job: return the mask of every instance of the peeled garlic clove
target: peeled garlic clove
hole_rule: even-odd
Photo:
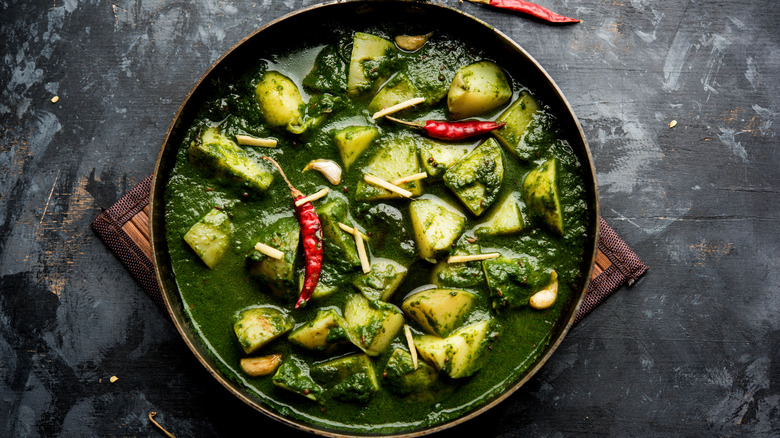
[[[557,273],[553,270],[550,280],[550,282],[546,288],[539,291],[530,298],[529,303],[532,308],[541,310],[551,307],[554,303],[557,297],[558,288]]]
[[[323,174],[323,175],[331,184],[336,185],[340,184],[341,180],[342,170],[338,164],[330,160],[322,159],[311,160],[304,168],[303,171],[316,170]]]
[[[409,36],[411,35],[400,35],[395,37],[395,41],[398,46],[403,49],[409,51],[415,51],[422,47],[433,34],[433,32],[423,35]]]
[[[245,373],[251,376],[265,376],[273,373],[281,363],[282,358],[282,354],[272,354],[272,355],[260,357],[254,357],[242,358],[240,362],[240,366]]]

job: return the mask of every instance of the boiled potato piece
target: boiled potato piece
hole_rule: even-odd
[[[539,268],[537,259],[528,255],[510,256],[503,256],[483,261],[482,265],[491,295],[493,307],[497,310],[529,306],[529,298],[537,292],[549,286],[553,280],[557,280],[557,273],[553,279],[554,271],[548,268]]]
[[[213,209],[191,227],[184,236],[184,239],[188,244],[208,267],[213,269],[221,259],[229,247],[229,238],[232,228],[230,220],[226,213],[216,209]]]
[[[365,354],[356,354],[339,358],[316,364],[311,369],[311,377],[326,388],[326,397],[348,402],[354,402],[364,404],[379,390],[380,386],[370,357]]]
[[[446,259],[438,262],[434,268],[431,275],[431,282],[441,288],[465,288],[475,286],[485,281],[481,261],[473,261],[457,263],[448,263]],[[458,256],[479,254],[482,253],[480,245],[465,243],[461,242],[450,252],[449,256]]]
[[[463,290],[447,289],[428,289],[416,293],[403,300],[402,309],[407,316],[419,324],[425,332],[442,337],[446,337],[464,321],[466,320],[475,300],[474,294]]]
[[[363,169],[363,173],[367,173],[389,182],[399,178],[415,174],[420,172],[418,160],[417,149],[414,136],[409,135],[398,135],[390,138],[376,154],[367,166]],[[355,195],[355,201],[371,201],[396,198],[400,199],[401,195],[361,180],[357,184]],[[402,184],[398,186],[411,192],[414,197],[422,194],[422,184],[420,180]]]
[[[279,309],[272,307],[253,307],[241,311],[234,325],[234,331],[241,346],[246,354],[251,354],[270,342],[293,328],[294,322],[291,317]]]
[[[383,258],[374,258],[371,263],[371,272],[357,276],[352,282],[353,286],[359,290],[365,297],[371,300],[377,300],[388,301],[405,277],[407,273],[407,268],[400,264],[392,260]]]
[[[263,192],[269,187],[273,180],[273,175],[264,166],[259,164],[234,142],[221,133],[217,127],[204,128],[201,134],[191,145],[188,151],[190,160],[194,166],[209,172],[216,178],[236,182],[241,185],[259,192]]]
[[[410,214],[420,257],[431,262],[435,262],[436,256],[448,250],[464,230],[466,220],[464,216],[444,206],[445,203],[426,198],[412,201],[409,206]]]
[[[335,309],[329,308],[319,310],[314,320],[304,324],[292,331],[288,337],[289,341],[301,347],[314,351],[326,351],[338,344],[349,341],[346,321]]]
[[[296,130],[296,127],[302,124],[304,102],[296,84],[287,77],[276,71],[267,71],[255,88],[256,98],[260,106],[260,110],[268,124],[273,127],[285,127],[292,132]]]
[[[335,132],[334,137],[334,141],[339,150],[340,155],[346,171],[379,134],[378,128],[371,126],[349,126]]]
[[[405,74],[398,74],[387,82],[376,94],[369,104],[368,109],[369,113],[374,113],[383,109],[414,98],[420,97],[420,93],[417,89],[408,79]]]
[[[484,320],[461,328],[445,338],[433,335],[414,336],[414,344],[420,356],[429,363],[452,378],[461,378],[470,376],[479,370],[484,363],[486,347],[491,338],[491,333],[493,329],[493,320]]]
[[[337,95],[345,93],[347,88],[347,63],[340,52],[340,47],[336,44],[332,44],[324,47],[318,54],[311,69],[302,81],[303,87],[323,93],[329,93]]]
[[[557,159],[551,159],[546,161],[540,166],[532,171],[525,177],[523,185],[524,191],[524,197],[529,208],[536,216],[541,218],[544,224],[552,231],[560,235],[564,235],[562,210],[559,197],[558,184]]]
[[[285,255],[280,259],[275,259],[254,249],[250,256],[249,274],[271,288],[277,295],[282,296],[290,294],[296,290],[295,283],[295,269],[298,256],[297,248],[299,244],[300,230],[297,220],[293,217],[284,217],[262,229],[253,241],[262,243],[282,251]]]
[[[404,316],[400,309],[391,304],[376,300],[369,300],[359,294],[354,294],[345,305],[344,315],[348,325],[352,342],[366,353],[372,356],[380,355],[389,345],[391,341],[402,327],[404,322]]]
[[[350,60],[347,87],[348,96],[357,97],[373,92],[383,79],[387,78],[386,71],[386,65],[396,50],[393,43],[381,37],[361,32],[355,32],[353,39],[353,45]]]
[[[439,375],[436,369],[424,361],[417,361],[417,369],[415,367],[410,353],[397,347],[393,352],[386,364],[383,374],[383,381],[388,389],[397,394],[405,396],[413,394],[424,394],[429,393],[434,390],[439,382]]]
[[[302,360],[294,356],[288,356],[282,363],[272,378],[272,383],[276,386],[314,401],[319,401],[323,400],[324,389],[312,379],[308,365]]]
[[[419,144],[418,148],[420,160],[425,171],[432,178],[439,178],[443,176],[446,171],[456,163],[465,157],[469,153],[469,149],[465,147],[448,145],[444,143],[428,139],[422,139]]]
[[[499,122],[506,122],[505,126],[493,132],[494,136],[510,151],[522,159],[528,160],[530,158],[521,148],[525,135],[534,119],[535,114],[539,112],[540,108],[535,98],[528,91],[523,91],[518,98],[507,110],[502,113],[496,121]]]
[[[481,215],[496,199],[500,190],[504,172],[502,151],[500,146],[494,138],[489,138],[474,149],[471,153],[447,170],[443,178],[444,184],[452,190],[469,210],[476,216]]]
[[[485,221],[478,225],[475,230],[475,234],[480,235],[506,235],[520,233],[524,228],[524,218],[521,203],[514,194],[506,197],[496,208]]]
[[[460,68],[451,83],[447,98],[448,107],[451,118],[458,119],[482,115],[507,103],[512,98],[512,89],[504,72],[498,65],[489,61],[481,61]]]
[[[339,226],[339,222],[344,223],[349,223],[348,216],[348,206],[346,201],[339,197],[333,197],[316,209],[321,222],[325,248],[324,249],[324,257],[338,265],[345,265],[348,267],[361,267],[361,262],[356,247],[354,239],[352,235],[343,231]]]

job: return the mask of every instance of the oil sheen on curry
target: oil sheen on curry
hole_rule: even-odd
[[[379,28],[340,32],[332,41],[248,62],[249,68],[221,75],[181,146],[165,192],[167,241],[175,275],[188,318],[227,376],[244,387],[275,413],[315,427],[348,433],[393,433],[436,426],[475,410],[516,382],[541,353],[560,314],[581,282],[588,218],[581,164],[557,126],[556,116],[522,84],[524,77],[450,35],[397,35]]]

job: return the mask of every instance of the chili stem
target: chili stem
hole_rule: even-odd
[[[400,119],[387,115],[386,114],[385,118],[397,123],[406,125],[415,128],[419,129],[423,129],[424,128],[424,124],[420,122],[412,122]]]
[[[155,421],[153,417],[158,413],[153,411],[149,413],[148,417],[150,421],[164,433],[167,437],[171,438],[175,438],[175,436],[164,428],[156,421]]]
[[[266,160],[272,163],[277,169],[281,175],[288,186],[294,198],[296,198],[300,196],[304,196],[302,192],[298,191],[291,183],[286,176],[280,165],[273,159],[267,156],[261,156],[261,158]]]

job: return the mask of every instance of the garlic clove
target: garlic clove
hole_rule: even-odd
[[[340,166],[333,161],[324,159],[318,159],[310,161],[304,168],[303,171],[316,170],[323,174],[323,175],[331,184],[336,185],[340,184],[341,180],[342,170]]]
[[[423,35],[399,35],[395,37],[395,41],[398,46],[403,49],[409,51],[415,51],[421,48],[433,34],[433,32]]]
[[[547,287],[537,292],[529,298],[529,303],[532,308],[540,310],[549,308],[553,305],[557,297],[558,287],[557,273],[553,270],[550,281]]]

